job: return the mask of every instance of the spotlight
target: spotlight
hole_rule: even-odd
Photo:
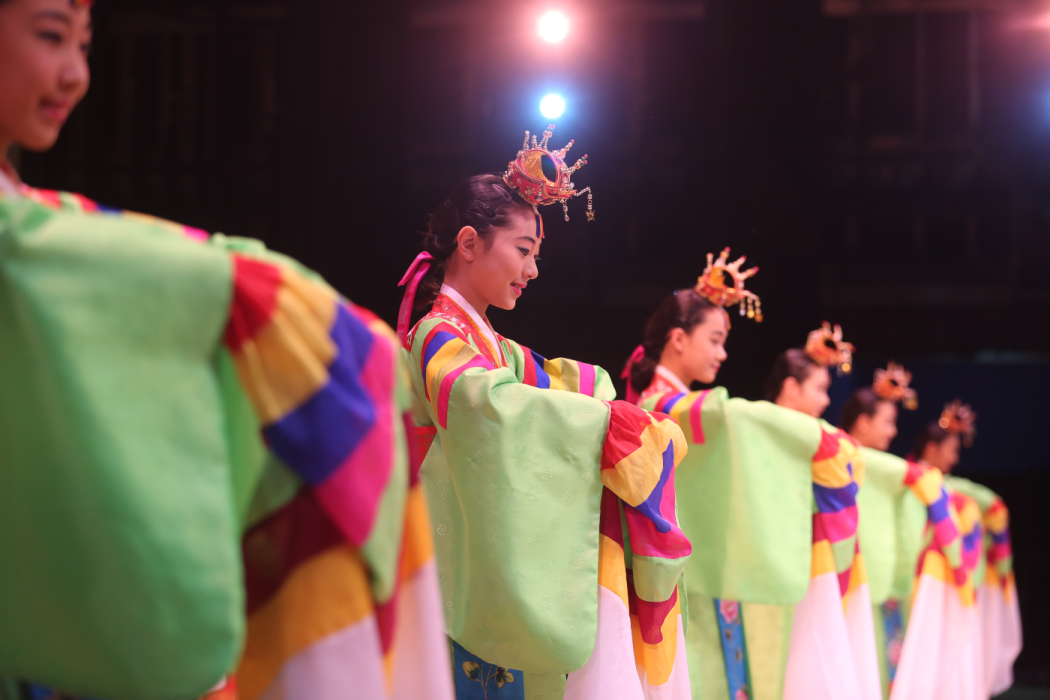
[[[551,119],[555,119],[561,116],[565,110],[565,100],[559,95],[551,93],[543,97],[540,103],[540,112],[546,118]]]
[[[569,27],[568,19],[562,12],[552,11],[546,13],[540,18],[538,28],[540,37],[545,41],[552,43],[557,43],[562,41],[566,37]]]

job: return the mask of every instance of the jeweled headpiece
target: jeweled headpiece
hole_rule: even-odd
[[[87,8],[89,9],[93,6],[94,2],[93,0],[70,0],[71,5],[76,8]]]
[[[731,263],[727,263],[730,250],[728,246],[721,253],[716,261],[712,253],[707,253],[707,266],[698,280],[695,290],[698,294],[715,304],[725,307],[739,304],[740,315],[762,322],[763,318],[759,296],[745,289],[745,281],[756,274],[760,270],[757,266],[744,271],[739,270],[746,260],[746,255]],[[726,285],[726,274],[732,278],[732,286]]]
[[[872,389],[879,398],[886,401],[899,402],[908,410],[914,410],[918,407],[917,394],[909,385],[913,375],[895,362],[890,362],[886,369],[876,369]]]
[[[555,128],[553,124],[547,127],[539,141],[535,136],[526,131],[523,146],[514,160],[509,163],[503,178],[506,183],[529,203],[535,205],[562,204],[566,222],[569,220],[567,203],[569,199],[586,193],[588,198],[586,215],[589,222],[594,220],[593,201],[589,187],[576,191],[571,180],[572,174],[587,163],[587,154],[577,160],[572,167],[567,167],[564,160],[574,141],[557,151],[548,150],[548,143]],[[549,179],[544,173],[543,166],[545,156],[554,168],[554,180]]]
[[[968,404],[964,404],[958,398],[945,406],[937,424],[948,432],[960,434],[966,447],[971,447],[975,433],[975,422],[977,415]]]
[[[820,328],[809,333],[804,352],[813,361],[826,367],[837,367],[840,373],[850,373],[852,369],[852,355],[855,350],[854,345],[843,341],[841,327],[837,324],[833,327],[825,320]]]

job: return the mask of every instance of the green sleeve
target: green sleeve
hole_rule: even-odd
[[[582,667],[592,652],[596,632],[599,503],[602,489],[599,469],[610,408],[602,401],[582,394],[538,388],[524,384],[524,350],[510,342],[510,368],[492,368],[450,324],[427,318],[416,330],[406,359],[416,400],[416,412],[438,431],[421,469],[431,515],[448,634],[471,652],[492,663],[536,673],[565,673]],[[595,380],[596,392],[607,393],[608,379],[604,372]]]
[[[694,392],[680,398],[669,411],[690,438],[689,451],[676,471],[676,488],[681,526],[694,548],[685,570],[688,594],[748,602],[785,605],[801,601],[809,583],[811,555],[812,461],[822,435],[817,420],[764,401],[756,402],[729,398],[724,387],[707,392]],[[642,404],[644,408],[653,408],[658,396]]]
[[[859,515],[858,534],[873,604],[880,604],[891,598],[901,600],[909,598],[914,580],[916,563],[924,545],[927,520],[926,508],[905,484],[908,462],[894,455],[869,448],[861,448],[865,464],[865,478],[857,498]]]
[[[880,604],[890,597],[896,573],[898,546],[899,511],[905,496],[916,501],[904,484],[907,468],[904,460],[884,452],[861,447],[865,467],[864,480],[857,497],[858,518],[858,536],[873,604]]]
[[[228,254],[151,225],[116,217],[61,213],[21,200],[0,200],[0,366],[19,370],[0,372],[0,669],[6,674],[93,697],[183,698],[199,696],[235,664],[243,638],[244,606],[239,539],[214,361],[230,308],[231,266]]]

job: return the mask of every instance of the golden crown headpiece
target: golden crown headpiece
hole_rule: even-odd
[[[760,270],[757,266],[744,271],[740,269],[747,257],[743,256],[731,263],[727,262],[731,248],[726,247],[716,261],[712,253],[707,253],[707,266],[698,280],[695,290],[698,294],[715,304],[725,307],[739,304],[740,313],[761,323],[763,319],[759,297],[745,288],[745,281],[756,274]],[[726,274],[732,278],[732,286],[726,285]]]
[[[539,139],[533,135],[526,131],[523,147],[509,164],[503,178],[505,183],[532,205],[544,205],[561,203],[566,221],[569,220],[567,203],[570,198],[586,194],[588,199],[586,215],[588,221],[594,221],[593,201],[590,187],[576,191],[571,180],[573,173],[587,164],[587,154],[580,158],[569,168],[565,163],[565,156],[574,144],[572,140],[562,149],[554,151],[547,148],[555,126],[550,124]],[[548,159],[553,167],[554,179],[549,179],[543,170],[544,158]]]
[[[975,433],[975,423],[977,415],[968,404],[963,404],[961,400],[957,399],[945,405],[938,422],[941,428],[953,433],[960,434],[966,447],[971,447]]]
[[[840,373],[850,373],[852,369],[852,358],[855,348],[852,344],[843,341],[841,327],[837,324],[833,327],[825,320],[820,328],[809,333],[804,350],[805,354],[813,361],[825,367],[837,367]]]
[[[913,375],[895,362],[890,362],[886,369],[876,369],[872,389],[880,399],[893,402],[901,402],[904,407],[909,410],[914,410],[918,408],[917,393],[909,386]]]

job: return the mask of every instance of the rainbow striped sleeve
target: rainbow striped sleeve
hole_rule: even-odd
[[[633,558],[633,574],[639,598],[639,614],[643,621],[643,630],[654,630],[655,640],[660,637],[658,630],[673,603],[678,576],[691,552],[691,545],[680,529],[675,510],[674,470],[686,453],[685,439],[677,424],[666,415],[654,414],[622,401],[609,402],[610,419],[601,457],[602,484],[622,501]],[[649,613],[655,616],[652,625],[644,622]]]
[[[596,378],[596,371],[593,365],[573,360],[560,358],[549,360],[526,347],[520,346],[524,356],[524,370],[523,383],[535,387],[570,391],[594,397]]]
[[[306,483],[293,499],[254,526],[243,538],[249,633],[236,680],[241,700],[262,697],[278,686],[291,695],[309,694],[325,684],[345,695],[352,681],[355,690],[371,697],[387,697],[396,687],[395,668],[413,667],[424,673],[448,667],[440,606],[427,591],[435,586],[434,553],[425,498],[418,477],[420,454],[414,442],[404,366],[395,360],[399,345],[395,334],[373,314],[342,299],[324,284],[308,279],[291,267],[234,253],[234,287],[232,307],[225,338],[242,385],[255,410],[270,449]],[[295,668],[310,668],[309,676],[297,677]]]
[[[676,392],[669,392],[646,399],[642,405],[654,411],[670,415],[682,428],[688,444],[704,444],[705,440],[703,427],[702,414],[703,404],[712,391],[709,389],[686,393]]]
[[[949,494],[952,505],[958,515],[959,526],[962,537],[961,542],[964,567],[968,575],[972,575],[978,564],[980,558],[983,553],[984,537],[981,512],[977,502],[971,497],[956,491]]]
[[[983,515],[983,524],[990,536],[991,541],[987,553],[988,568],[993,571],[996,580],[1005,586],[1012,573],[1012,549],[1009,526],[1009,515],[1006,504],[997,496],[992,504]]]
[[[964,603],[973,603],[973,587],[963,562],[962,540],[957,515],[944,485],[943,475],[936,468],[908,461],[904,483],[927,508],[928,528],[931,534],[930,543],[920,558],[918,572],[923,572],[930,553],[935,553],[943,559],[949,581],[957,588]]]
[[[260,420],[264,437],[271,450],[316,492],[316,498],[351,545],[364,549],[374,533],[387,538],[391,532],[373,532],[384,503],[397,511],[404,501],[389,502],[387,490],[401,491],[394,482],[393,425],[398,409],[392,404],[396,379],[395,339],[375,332],[376,318],[338,298],[331,289],[307,279],[293,269],[234,254],[234,286],[232,306],[225,339],[242,384]],[[377,597],[386,599],[394,583],[387,575],[376,580]],[[376,569],[384,572],[392,568],[384,564]]]
[[[420,359],[420,366],[426,398],[430,403],[441,428],[447,428],[449,404],[452,388],[458,378],[471,368],[479,368],[486,370],[494,369],[493,365],[469,343],[466,337],[458,328],[444,321],[440,321],[431,325],[421,325],[418,332],[425,332]]]
[[[863,581],[862,567],[857,567],[860,555],[857,534],[858,521],[857,496],[859,488],[855,470],[862,459],[857,446],[847,434],[837,429],[830,430],[822,424],[821,429],[821,442],[812,460],[812,475],[814,496],[812,577],[833,571],[838,575],[840,591],[844,596]]]

